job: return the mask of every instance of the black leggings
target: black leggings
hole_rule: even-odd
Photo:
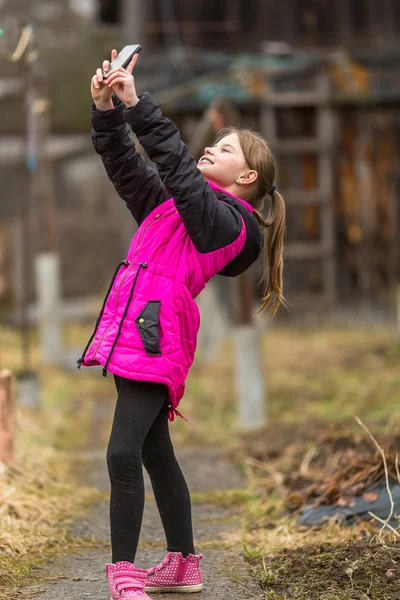
[[[166,386],[157,383],[137,381],[114,376],[118,394],[111,434],[107,452],[107,464],[111,484],[110,515],[112,562],[123,561],[134,562],[143,518],[145,494],[142,463],[149,474],[166,537],[168,551],[182,552],[183,556],[194,552],[190,494],[184,476],[176,459],[169,434],[168,417],[168,392]]]

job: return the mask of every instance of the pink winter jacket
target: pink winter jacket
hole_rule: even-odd
[[[108,371],[123,377],[137,380],[158,382],[167,386],[169,393],[169,418],[173,421],[179,403],[184,393],[186,377],[194,359],[200,318],[195,299],[211,278],[218,273],[235,276],[256,260],[262,246],[262,237],[251,206],[246,202],[225,192],[214,183],[205,181],[172,123],[163,116],[148,94],[144,94],[135,110],[117,106],[112,114],[93,110],[92,116],[94,143],[119,194],[123,197],[139,224],[126,257],[117,268],[98,318],[95,330],[78,364],[84,366],[103,365],[103,375]],[[144,170],[141,176],[142,185],[146,177],[151,177],[153,197],[148,199],[147,210],[142,211],[146,199],[127,196],[132,192],[129,175],[120,175],[124,169]],[[126,122],[130,125],[158,168],[159,189],[154,190],[154,171],[150,171],[126,137]],[[127,153],[118,152],[118,161],[113,159],[118,140],[123,147],[131,152],[129,162],[125,161]],[[220,223],[220,230],[202,235],[203,228],[213,229],[213,223]],[[183,185],[179,168],[187,178]],[[188,192],[186,185],[193,191],[189,198],[185,197]],[[121,188],[126,182],[129,193]],[[252,234],[252,240],[248,239],[248,229]],[[187,210],[194,198],[192,210]],[[110,164],[114,164],[114,171],[110,170]]]

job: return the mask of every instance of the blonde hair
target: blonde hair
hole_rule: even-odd
[[[254,215],[264,229],[263,272],[260,282],[266,283],[260,309],[256,312],[256,316],[272,304],[267,318],[271,318],[277,311],[281,304],[286,305],[283,293],[283,243],[286,230],[286,210],[283,198],[274,188],[274,182],[276,170],[276,161],[266,141],[257,133],[251,130],[232,127],[226,127],[219,131],[216,137],[216,142],[233,133],[237,134],[246,162],[250,169],[255,170],[258,174],[257,180],[249,186],[247,192],[241,197],[254,207]],[[266,200],[270,191],[271,203],[267,218],[264,214]]]

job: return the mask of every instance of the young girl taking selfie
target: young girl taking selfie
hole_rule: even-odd
[[[147,592],[198,592],[202,590],[201,554],[197,555],[194,548],[190,497],[186,481],[175,456],[169,433],[169,421],[181,415],[177,408],[184,393],[185,380],[194,358],[200,318],[195,299],[214,275],[237,276],[253,264],[264,246],[266,288],[259,311],[270,307],[270,315],[274,314],[282,301],[283,242],[285,231],[285,204],[274,186],[275,161],[265,141],[257,134],[248,130],[226,129],[218,133],[214,146],[206,148],[197,164],[181,139],[178,129],[166,118],[147,92],[138,97],[132,73],[138,58],[137,54],[127,68],[110,69],[110,62],[105,60],[91,80],[93,143],[118,194],[124,200],[138,227],[126,257],[116,268],[91,337],[78,363],[84,366],[102,365],[104,374],[113,373],[118,394],[107,456],[107,465],[111,483],[110,516],[112,563],[105,565],[111,598],[149,598]],[[167,540],[167,555],[162,563],[147,570],[136,568],[134,564],[144,510],[143,464],[149,475]],[[157,167],[157,173],[146,164],[129,135],[129,128],[133,131],[149,157]],[[263,217],[264,204],[267,200],[268,218]],[[112,60],[118,54],[113,49]]]

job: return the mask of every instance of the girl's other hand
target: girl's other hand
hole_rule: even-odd
[[[93,100],[97,108],[101,110],[113,109],[113,104],[111,100],[113,93],[115,92],[106,85],[103,75],[103,70],[106,74],[110,68],[110,61],[104,60],[102,69],[98,68],[91,81],[91,92]],[[111,53],[111,61],[118,55],[117,50],[113,49]]]
[[[138,59],[139,55],[136,54],[126,69],[122,67],[117,68],[110,71],[106,80],[106,86],[111,92],[111,94],[115,92],[122,102],[128,107],[136,106],[139,101],[136,91],[134,80],[132,73]]]

